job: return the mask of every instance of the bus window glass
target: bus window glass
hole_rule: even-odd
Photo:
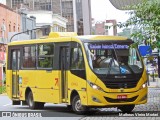
[[[25,46],[23,49],[23,68],[35,68],[36,66],[36,49],[35,45],[33,46]]]
[[[50,44],[44,44],[38,45],[38,52],[39,50],[38,55],[38,67],[41,68],[52,68],[53,67],[53,63],[54,49],[53,43],[48,43]]]
[[[12,54],[12,69],[15,70],[16,70],[16,51],[13,51]]]
[[[141,72],[142,68],[141,70],[142,66],[141,62],[137,53],[137,50],[135,48],[131,48],[129,51],[129,58],[128,63],[133,70],[133,72],[134,70],[136,74],[137,73]]]
[[[90,67],[92,68],[95,73],[100,74],[108,74],[112,75],[117,74],[129,74],[140,73],[143,71],[142,66],[142,61],[139,60],[141,60],[138,52],[136,48],[134,48],[130,47],[131,43],[93,43],[85,43],[85,47],[87,54]]]
[[[84,69],[84,63],[82,51],[80,48],[72,48],[71,51],[71,69]]]

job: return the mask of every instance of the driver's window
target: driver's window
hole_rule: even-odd
[[[71,49],[71,69],[76,69],[76,70],[80,69],[84,69],[84,61],[82,51],[80,47],[80,45],[76,44],[78,45],[72,48]]]
[[[72,74],[76,75],[76,76],[81,78],[86,79],[86,75],[85,68],[84,59],[82,49],[80,45],[80,44],[73,42],[71,46],[71,53],[70,64],[71,62],[70,66],[70,70]]]

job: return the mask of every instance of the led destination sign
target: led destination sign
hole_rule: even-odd
[[[122,45],[118,44],[89,44],[89,48],[92,49],[128,49],[129,47],[129,45],[120,44]]]

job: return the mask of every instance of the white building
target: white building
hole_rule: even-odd
[[[37,30],[37,36],[38,38],[42,36],[46,36],[48,35],[50,31],[61,32],[65,32],[66,30],[67,19],[57,14],[53,14],[53,12],[51,11],[30,11],[29,13],[28,11],[28,16],[32,16],[36,17],[36,27],[39,28],[43,28],[39,30]]]

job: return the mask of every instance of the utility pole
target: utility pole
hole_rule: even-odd
[[[160,79],[160,50],[158,48],[158,62],[157,60],[158,68],[158,76]]]

